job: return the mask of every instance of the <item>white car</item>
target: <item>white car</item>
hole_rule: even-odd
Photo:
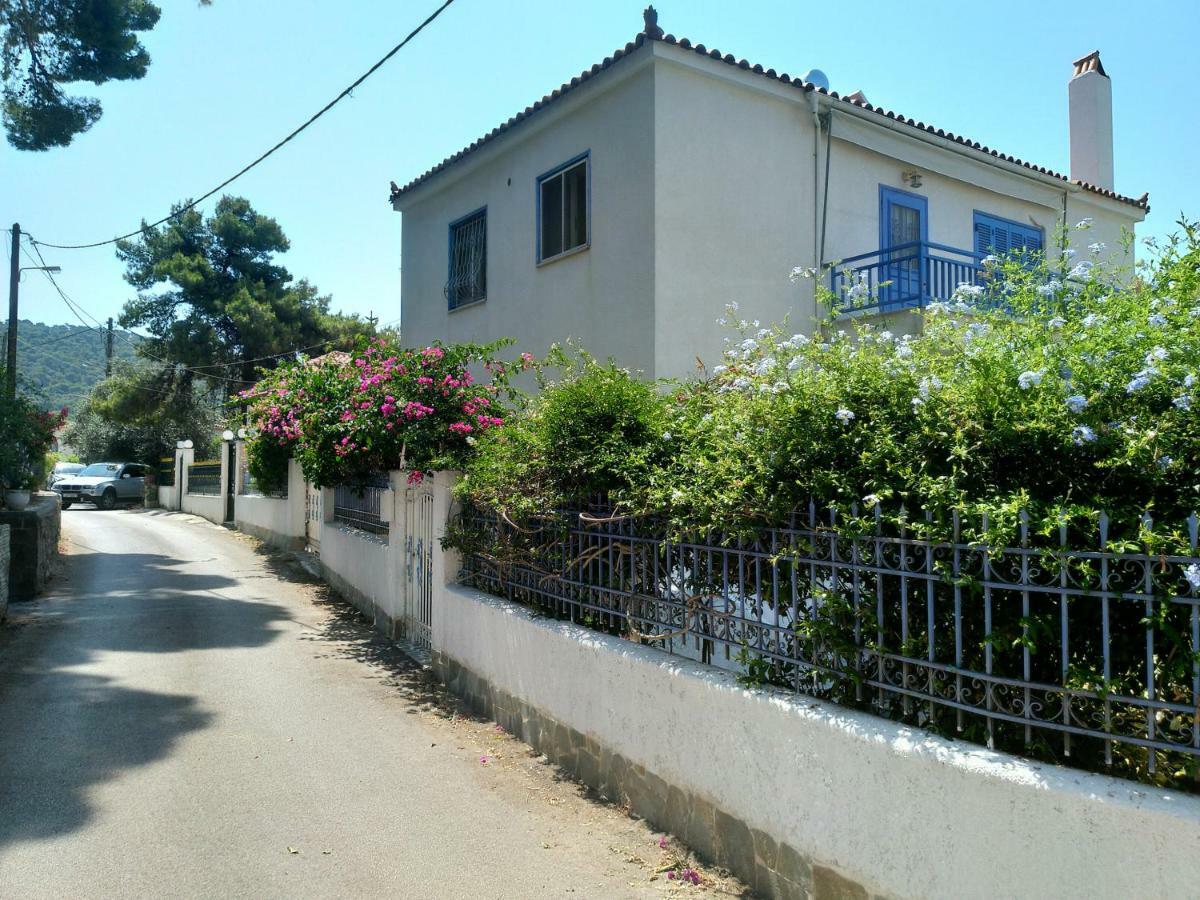
[[[49,474],[46,485],[48,489],[52,489],[55,483],[62,480],[67,476],[77,474],[85,468],[83,464],[66,462],[57,462],[54,467],[53,471]]]
[[[141,502],[143,498],[145,477],[148,467],[143,464],[102,462],[88,465],[79,472],[55,483],[52,489],[60,495],[63,510],[68,509],[73,503],[82,502],[93,503],[101,509],[110,510],[116,507],[118,503]]]

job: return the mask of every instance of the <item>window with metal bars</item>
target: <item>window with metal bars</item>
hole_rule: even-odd
[[[584,155],[538,178],[538,262],[542,263],[588,245],[590,241],[590,199],[588,171],[589,159]]]
[[[487,246],[487,220],[486,207],[450,224],[449,232],[449,250],[448,277],[444,291],[450,309],[483,300],[486,296]]]

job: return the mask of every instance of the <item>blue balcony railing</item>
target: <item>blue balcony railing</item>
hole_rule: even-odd
[[[985,281],[981,255],[970,251],[921,240],[842,259],[829,273],[829,287],[839,301],[839,312],[846,313],[871,310],[886,311],[925,306],[933,301],[949,301],[961,284],[978,285]]]

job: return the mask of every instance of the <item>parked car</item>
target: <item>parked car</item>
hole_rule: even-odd
[[[55,483],[52,489],[60,494],[63,510],[68,509],[72,504],[82,502],[93,503],[101,509],[111,510],[121,503],[136,503],[143,499],[145,476],[150,467],[137,463],[101,462],[87,465],[79,472]]]
[[[46,487],[51,490],[57,482],[63,480],[66,476],[78,474],[85,468],[83,464],[67,462],[57,462],[53,470],[47,478]]]

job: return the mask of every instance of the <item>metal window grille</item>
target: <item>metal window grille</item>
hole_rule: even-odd
[[[1111,549],[1109,519],[1101,517],[1094,533],[1064,528],[1046,538],[1032,534],[1024,516],[1014,546],[991,547],[963,538],[970,531],[959,517],[944,523],[949,540],[923,540],[912,526],[888,524],[876,510],[848,529],[830,512],[812,505],[784,527],[767,529],[750,541],[711,533],[676,541],[654,520],[617,516],[602,507],[568,511],[521,528],[468,510],[462,524],[481,549],[465,555],[464,582],[537,608],[750,677],[1011,752],[1196,790],[1200,748],[1200,573],[1195,514],[1186,523],[1191,555],[1128,553]]]
[[[487,223],[486,210],[482,210],[451,226],[448,281],[445,287],[445,295],[450,309],[484,299],[486,295],[487,247]]]
[[[220,477],[221,473],[221,463],[217,461],[188,464],[187,494],[213,495],[220,495],[221,491]]]
[[[377,535],[387,536],[389,532],[389,523],[381,519],[380,512],[380,503],[382,495],[390,488],[387,475],[378,475],[361,485],[337,485],[334,490],[334,516],[335,520],[351,527]]]

